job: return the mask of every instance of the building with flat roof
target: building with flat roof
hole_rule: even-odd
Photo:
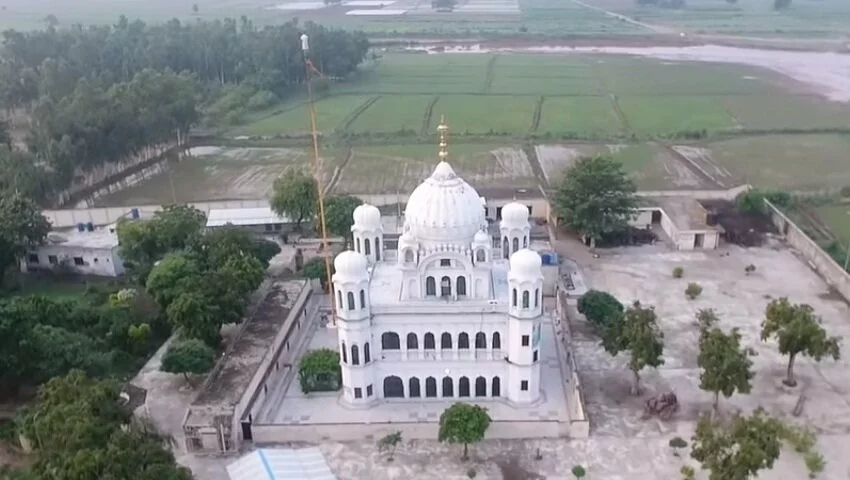
[[[75,230],[55,231],[48,234],[44,244],[28,252],[26,256],[21,260],[21,268],[23,272],[43,270],[56,270],[60,269],[81,275],[87,275],[113,277],[122,275],[125,271],[123,263],[118,251],[119,245],[118,238],[113,225],[97,229],[91,224],[80,224]]]
[[[228,226],[232,226],[252,231],[256,233],[279,233],[287,230],[294,222],[277,214],[269,207],[254,207],[252,208],[240,208],[210,209],[207,215],[206,228],[215,228]]]
[[[722,228],[713,221],[710,214],[697,199],[686,196],[641,196],[642,206],[638,208],[637,214],[631,223],[636,227],[650,228],[654,225],[659,225],[663,231],[670,239],[678,250],[715,249],[719,245]]]

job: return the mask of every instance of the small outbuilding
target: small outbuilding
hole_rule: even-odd
[[[678,250],[713,249],[717,248],[721,232],[721,228],[711,217],[708,211],[694,198],[687,196],[641,196],[643,206],[639,207],[637,216],[632,220],[632,225],[639,228],[651,228],[655,225],[659,226],[670,239]]]
[[[96,229],[92,223],[78,225],[76,229],[64,231],[55,231],[48,234],[44,244],[28,252],[21,261],[21,270],[25,272],[32,271],[61,270],[80,275],[114,277],[122,275],[125,271],[123,261],[119,254],[119,244],[114,225]]]
[[[336,480],[320,450],[315,447],[297,449],[281,448],[264,448],[253,451],[227,466],[227,470],[230,480]]]

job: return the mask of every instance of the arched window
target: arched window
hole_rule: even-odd
[[[400,340],[398,334],[394,332],[384,332],[381,337],[381,344],[382,350],[396,350],[400,349]]]
[[[347,363],[347,350],[345,342],[341,342],[341,351],[342,361],[343,363]]]
[[[467,333],[463,332],[459,334],[458,341],[458,348],[461,349],[469,349],[469,337]]]
[[[528,238],[527,236],[523,236],[523,248],[527,248],[528,246]]]
[[[516,289],[512,289],[512,298],[511,303],[512,301],[512,306],[516,307],[517,305],[517,291]]]
[[[343,305],[342,292],[338,290],[337,293],[338,308],[341,309],[343,308]]]
[[[404,398],[404,389],[403,382],[400,377],[394,376],[389,376],[384,378],[383,382],[384,398]]]
[[[425,383],[426,397],[437,397],[437,385],[435,377],[426,377]]]
[[[484,249],[478,249],[475,254],[475,258],[476,262],[485,262],[486,260],[486,254]]]
[[[430,276],[426,278],[426,296],[436,296],[436,283],[434,277]]]
[[[377,236],[375,239],[375,252],[376,260],[380,261],[381,257],[381,251],[380,240]]]
[[[434,350],[435,348],[435,336],[431,333],[429,332],[425,334],[424,338],[424,342],[423,348],[427,350]]]
[[[404,254],[404,262],[409,263],[413,263],[414,261],[414,254],[412,250],[410,249],[405,249]]]
[[[478,332],[475,337],[475,348],[478,349],[486,349],[486,337],[485,333],[481,332]]]
[[[352,365],[358,365],[360,364],[359,357],[359,350],[357,346],[358,345],[352,345],[351,348],[351,361]]]
[[[366,238],[365,240],[364,238],[364,254],[368,256],[369,255],[371,254],[371,244],[370,239]]]
[[[371,360],[370,349],[370,345],[367,341],[364,345],[364,364],[368,364]]]
[[[470,382],[468,377],[462,376],[459,380],[458,397],[470,397]]]
[[[510,251],[509,250],[509,242],[507,238],[508,237],[504,237],[503,242],[503,258],[508,260]]]
[[[441,336],[441,349],[452,349],[452,339],[451,335],[447,332],[443,332]]]
[[[360,309],[365,308],[365,290],[363,289],[361,289],[359,293],[360,305]]]
[[[447,376],[442,379],[442,397],[454,397],[453,388],[453,382],[451,377]]]
[[[476,378],[475,385],[475,397],[486,397],[487,392],[486,381],[487,380],[483,377],[480,376]]]
[[[421,396],[420,385],[420,380],[416,377],[409,378],[408,393],[409,398],[418,398]]]
[[[519,250],[519,240],[516,236],[512,240],[512,253],[514,253]],[[367,253],[368,255],[368,242],[366,245]]]
[[[350,310],[354,310],[355,308],[355,300],[353,292],[348,292],[347,295],[347,309]]]
[[[500,397],[500,379],[497,375],[497,377],[493,377],[491,387],[491,396],[494,397]]]
[[[460,276],[458,277],[457,278],[457,285],[456,289],[458,297],[459,296],[464,296],[467,294],[466,287],[466,279],[464,276]]]
[[[530,304],[530,296],[529,291],[525,290],[524,290],[522,294],[522,308],[526,309],[529,308]]]
[[[406,342],[407,344],[407,349],[410,350],[414,350],[418,349],[418,339],[416,334],[414,333],[408,333]]]
[[[361,241],[359,237],[357,237],[355,243],[355,248],[358,253],[361,253]]]
[[[500,338],[500,333],[498,332],[494,332],[492,336],[492,343],[491,348],[495,350],[501,349]]]
[[[451,295],[451,279],[447,276],[443,276],[441,279],[441,296],[446,297]]]
[[[534,304],[535,308],[539,307],[540,297],[540,292],[539,288],[537,289],[535,289],[535,300]]]

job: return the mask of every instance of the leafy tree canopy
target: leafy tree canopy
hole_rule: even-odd
[[[564,220],[567,226],[595,240],[607,234],[618,232],[626,228],[629,220],[633,215],[637,205],[635,196],[636,186],[623,170],[622,165],[609,156],[597,156],[581,159],[566,173],[558,186],[554,198],[554,209]]]
[[[198,375],[209,372],[215,366],[215,351],[203,342],[199,340],[190,338],[176,341],[169,346],[162,359],[161,370],[168,373],[183,374],[188,382],[190,374]]]
[[[356,208],[363,203],[360,199],[352,196],[335,196],[327,199],[325,203],[325,216],[329,233],[336,236],[342,236],[345,240],[345,246],[347,247],[352,235],[351,228],[353,225],[353,213]]]
[[[491,420],[486,408],[476,405],[458,402],[445,410],[441,415],[439,423],[438,441],[453,444],[464,444],[463,459],[468,458],[468,444],[481,441],[490,425]]]
[[[319,389],[337,389],[341,381],[340,359],[339,354],[336,350],[326,349],[318,349],[310,352],[303,357],[299,366],[299,379],[301,384],[302,392],[307,393]]]
[[[299,229],[303,221],[312,220],[317,210],[318,191],[315,178],[301,170],[289,169],[273,183],[273,192],[270,201],[271,208],[279,215],[289,218]]]
[[[604,331],[612,322],[621,322],[624,310],[624,306],[612,295],[606,292],[595,290],[588,290],[579,300],[577,306],[578,312],[582,314],[600,331]]]
[[[751,382],[754,376],[752,369],[753,362],[749,357],[755,353],[750,349],[742,348],[741,343],[741,335],[738,330],[734,328],[728,335],[718,328],[703,328],[700,339],[700,349],[698,357],[698,364],[702,370],[700,374],[700,388],[715,393],[714,405],[715,411],[718,407],[719,394],[729,399],[736,391],[747,395],[751,390]]]
[[[757,411],[748,417],[736,416],[729,426],[725,426],[707,417],[702,418],[697,425],[696,433],[692,438],[692,448],[691,457],[700,462],[704,468],[710,472],[709,480],[746,480],[756,477],[759,471],[772,468],[775,461],[780,456],[783,427],[781,422],[767,416],[763,411]]]
[[[621,350],[630,352],[629,369],[634,373],[634,384],[632,388],[632,394],[640,394],[640,378],[639,373],[645,366],[658,367],[664,363],[663,354],[664,336],[657,324],[657,317],[653,307],[644,307],[636,300],[633,305],[626,310],[622,323],[618,322],[610,325],[603,334],[603,345],[607,351],[613,355],[617,355]]]
[[[4,194],[0,191],[0,280],[10,268],[17,266],[20,259],[32,248],[43,243],[50,229],[50,224],[42,214],[38,205],[26,197],[16,192],[8,192]]]
[[[163,308],[167,308],[176,298],[189,291],[196,291],[201,286],[201,269],[196,260],[187,253],[175,253],[167,256],[156,265],[149,275],[146,284],[147,290]]]
[[[828,337],[825,330],[821,325],[821,319],[815,315],[814,310],[810,305],[804,304],[796,305],[790,303],[787,297],[771,301],[766,308],[765,319],[762,323],[761,339],[764,341],[770,338],[775,338],[778,342],[779,352],[784,355],[789,355],[789,361],[785,383],[792,386],[796,384],[793,369],[796,356],[801,354],[818,361],[825,357],[831,357],[837,361],[840,357],[840,337]]]

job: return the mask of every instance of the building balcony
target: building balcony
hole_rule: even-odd
[[[507,355],[506,351],[499,349],[494,350],[488,349],[430,349],[424,350],[420,349],[418,350],[409,350],[385,351],[381,352],[381,360],[394,362],[437,361],[503,361]]]

